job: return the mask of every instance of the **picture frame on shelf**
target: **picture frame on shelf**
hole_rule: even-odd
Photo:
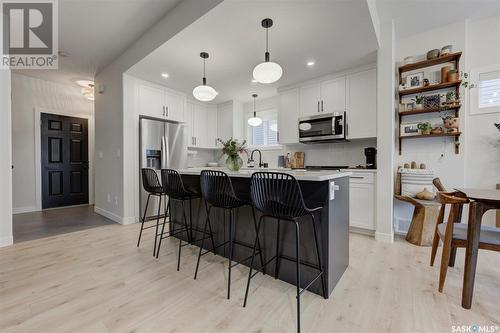
[[[420,123],[405,123],[400,125],[400,136],[403,137],[419,135],[421,134],[421,132],[417,125]]]
[[[423,87],[424,73],[425,72],[420,72],[418,73],[410,74],[406,76],[406,86],[409,88],[416,88]]]
[[[409,102],[405,103],[405,111],[410,111],[415,109],[415,102]]]

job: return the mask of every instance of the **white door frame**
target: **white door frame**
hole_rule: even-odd
[[[64,116],[76,117],[86,119],[88,120],[88,147],[89,169],[88,181],[89,183],[89,204],[94,204],[94,157],[95,141],[94,115],[90,115],[88,114],[75,112],[75,113],[63,111],[58,111],[35,107],[34,110],[34,125],[35,147],[35,186],[36,210],[42,210],[42,197],[41,174],[41,113],[45,113]]]

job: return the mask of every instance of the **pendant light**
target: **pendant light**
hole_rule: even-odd
[[[252,117],[248,119],[248,123],[249,125],[254,127],[258,126],[262,124],[262,119],[256,116],[256,99],[258,95],[256,94],[252,94],[252,96],[254,99],[254,108],[253,117]]]
[[[268,29],[273,26],[273,22],[271,18],[267,18],[261,21],[262,27],[266,28],[266,44],[265,61],[259,64],[254,68],[253,72],[253,76],[256,81],[260,83],[267,84],[272,83],[277,81],[282,77],[283,71],[280,65],[274,62],[270,62],[269,49],[269,42]]]
[[[205,52],[201,52],[200,56],[203,60],[203,74],[202,85],[198,86],[193,89],[193,95],[197,100],[204,101],[210,101],[214,99],[218,94],[218,93],[215,89],[210,86],[209,87],[206,83],[205,70],[205,64],[206,60],[209,56],[209,54]]]

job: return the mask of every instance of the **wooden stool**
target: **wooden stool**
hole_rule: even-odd
[[[422,246],[431,246],[433,241],[435,228],[438,220],[441,204],[436,200],[431,201],[425,200],[421,200],[407,196],[400,195],[401,191],[401,181],[399,173],[396,183],[396,193],[395,198],[402,201],[412,204],[415,208],[414,209],[412,220],[406,236],[407,241],[415,245]],[[444,191],[444,187],[439,178],[434,178],[433,183],[438,191]]]

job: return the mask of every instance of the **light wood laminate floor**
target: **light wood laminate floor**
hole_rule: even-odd
[[[124,226],[110,225],[48,238],[24,242],[0,249],[0,331],[5,332],[269,332],[293,332],[295,328],[295,290],[293,286],[267,276],[258,275],[253,279],[247,309],[242,306],[248,268],[239,266],[234,269],[231,300],[226,300],[227,261],[209,254],[202,259],[198,280],[192,280],[197,252],[195,247],[184,247],[180,272],[176,272],[176,254],[178,242],[167,240],[158,260],[152,258],[152,229],[146,230],[140,249],[135,246],[139,225]],[[304,332],[451,332],[451,325],[500,325],[500,254],[480,250],[473,307],[470,311],[460,308],[464,250],[458,250],[456,267],[449,270],[444,293],[437,292],[438,268],[428,266],[430,248],[416,247],[400,240],[392,244],[377,242],[370,237],[351,234],[350,266],[328,300],[307,292],[302,295],[302,328]]]

